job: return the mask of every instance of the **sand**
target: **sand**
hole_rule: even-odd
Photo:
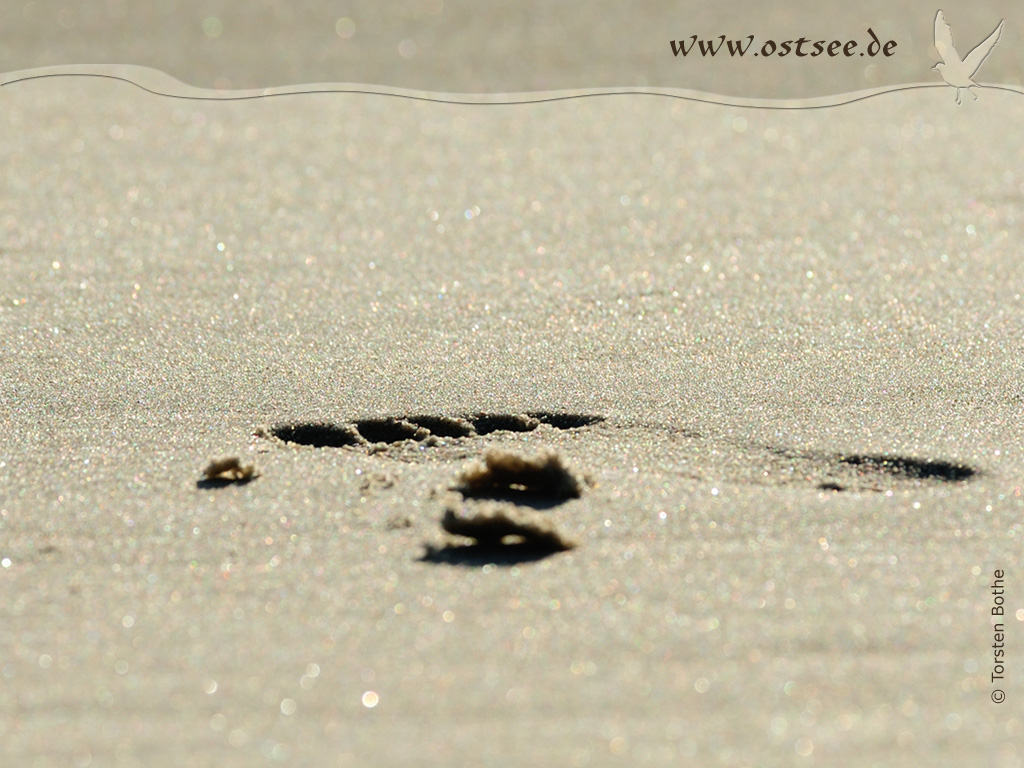
[[[1020,766],[1024,741],[1024,685],[1015,660],[1024,633],[1021,564],[1024,456],[1022,193],[1021,96],[986,88],[958,109],[948,87],[896,93],[829,110],[756,111],[633,94],[518,106],[459,106],[366,95],[321,94],[229,103],[176,101],[109,80],[48,79],[0,89],[0,131],[6,187],[0,202],[0,756],[13,766],[327,765]],[[428,556],[454,542],[440,524],[462,468],[497,448],[526,456],[552,451],[593,481],[579,497],[533,510],[578,545],[570,551],[454,558]],[[247,482],[200,483],[210,457],[234,457],[260,472]],[[1006,638],[1005,679],[993,682],[996,598]],[[483,413],[500,419],[492,431],[470,421]]]

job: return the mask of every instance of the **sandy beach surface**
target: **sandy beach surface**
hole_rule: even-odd
[[[516,106],[456,106],[384,96],[321,94],[227,103],[159,98],[117,81],[59,77],[0,89],[0,149],[5,170],[0,219],[0,754],[9,766],[331,765],[1020,766],[1024,755],[1022,519],[1024,290],[1022,98],[987,88],[958,109],[948,88],[885,95],[831,110],[747,110],[635,94]],[[464,467],[496,447],[527,456],[551,450],[586,481],[579,499],[513,491],[485,500],[454,490]],[[579,546],[556,554],[512,546],[474,546],[441,530],[446,509],[464,517],[495,507],[543,519]],[[234,456],[258,469],[249,483],[202,481],[208,459]],[[993,606],[1004,607],[1005,679],[995,681]]]

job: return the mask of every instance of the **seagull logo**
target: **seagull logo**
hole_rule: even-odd
[[[943,11],[939,10],[936,16],[934,26],[935,47],[943,60],[931,68],[938,72],[946,83],[956,89],[956,104],[961,104],[960,90],[966,88],[973,98],[977,100],[977,95],[969,89],[979,87],[972,79],[999,40],[1004,22],[1000,21],[995,30],[962,60],[954,47],[952,31],[944,17]]]

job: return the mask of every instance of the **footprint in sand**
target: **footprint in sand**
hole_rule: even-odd
[[[769,456],[763,474],[766,484],[788,485],[808,485],[824,491],[880,492],[933,484],[962,483],[977,475],[979,471],[966,465],[944,461],[924,460],[905,456],[801,452],[767,446],[760,449]]]
[[[451,536],[476,542],[472,544],[450,542],[441,548],[428,546],[423,561],[462,564],[485,562],[512,564],[537,559],[575,547],[575,542],[556,528],[547,511],[570,498],[580,497],[587,480],[570,469],[557,454],[549,450],[532,457],[494,449],[487,451],[482,462],[465,467],[457,485],[444,494],[445,511],[440,527]],[[365,419],[338,424],[322,423],[303,423],[261,428],[256,434],[279,442],[318,447],[350,447],[409,461],[423,461],[423,451],[401,451],[411,443],[425,449],[501,432],[531,432],[544,426],[557,430],[576,430],[605,421],[602,416],[546,412],[531,412],[522,414],[482,413],[459,416],[423,415]],[[435,449],[432,454],[441,460],[455,461],[465,458],[466,454],[441,453]]]
[[[380,451],[385,446],[410,440],[435,445],[438,438],[459,438],[478,437],[501,431],[516,432],[530,432],[544,425],[561,430],[581,428],[604,421],[603,416],[544,412],[531,412],[519,414],[483,413],[461,416],[421,415],[362,419],[338,424],[322,422],[288,424],[259,428],[256,435],[288,443],[322,448],[327,447],[361,446]]]
[[[809,451],[726,438],[662,425],[615,423],[600,415],[547,412],[485,413],[458,416],[424,415],[363,419],[339,423],[315,422],[286,424],[260,428],[256,435],[281,443],[326,448],[353,447],[380,454],[392,447],[416,444],[419,449],[455,442],[468,448],[476,438],[500,432],[530,432],[545,426],[558,430],[601,430],[606,435],[639,441],[654,438],[672,452],[665,458],[681,466],[692,479],[772,486],[795,486],[835,492],[882,492],[935,484],[960,484],[980,475],[980,470],[961,463],[896,455]],[[427,460],[431,452],[421,449],[412,454],[404,453],[388,454],[403,459]],[[446,454],[436,456],[442,461],[450,457]]]
[[[434,460],[451,463],[478,453],[472,447],[481,437],[501,432],[531,432],[544,426],[558,430],[589,430],[597,440],[651,442],[662,448],[669,465],[693,480],[777,487],[809,488],[817,492],[877,493],[933,486],[963,484],[980,474],[980,470],[961,463],[894,455],[808,451],[710,435],[663,425],[616,423],[599,415],[528,411],[522,414],[482,413],[457,416],[423,415],[364,419],[337,423],[293,423],[261,428],[256,434],[279,443],[326,448],[349,448],[413,463]],[[464,470],[459,483],[449,490],[442,526],[449,534],[476,539],[476,544],[429,548],[423,560],[464,564],[483,562],[523,562],[573,547],[573,542],[556,530],[544,513],[578,494],[585,484],[552,453],[530,458],[507,452],[490,451],[482,463]],[[578,492],[566,495],[565,487],[575,487]],[[552,481],[540,482],[547,472]],[[463,449],[452,453],[452,445]]]

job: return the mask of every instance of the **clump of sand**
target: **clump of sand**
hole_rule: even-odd
[[[448,533],[473,539],[483,546],[495,547],[507,545],[509,539],[530,547],[554,551],[563,551],[575,548],[576,542],[559,532],[551,521],[537,512],[520,510],[509,504],[498,504],[468,511],[448,507],[441,521],[442,528]]]
[[[492,449],[486,452],[483,463],[477,462],[466,467],[460,475],[458,490],[467,496],[514,491],[526,492],[560,499],[577,498],[581,495],[585,481],[572,471],[555,451],[547,451],[538,455],[527,457],[508,450]]]
[[[238,457],[224,457],[211,459],[203,472],[203,479],[207,481],[238,482],[245,482],[260,476],[256,469],[254,463],[242,464]]]
[[[458,488],[463,497],[495,496],[502,497],[508,494],[523,493],[556,500],[580,497],[586,481],[570,469],[558,454],[550,450],[534,456],[523,456],[513,451],[493,448],[487,451],[482,462],[470,464],[460,472]],[[449,503],[441,522],[443,530],[450,534],[474,539],[483,547],[502,547],[513,543],[541,550],[562,551],[575,548],[576,542],[560,532],[545,513],[505,501],[475,501],[468,503]]]

